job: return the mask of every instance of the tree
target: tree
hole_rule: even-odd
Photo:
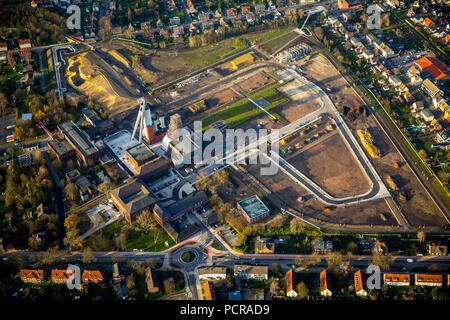
[[[309,290],[305,283],[304,282],[300,282],[297,286],[297,289],[298,297],[301,299],[307,298],[309,295]]]
[[[8,106],[8,102],[4,94],[0,92],[0,116],[3,116],[7,114]]]
[[[342,263],[342,255],[338,252],[334,252],[330,254],[327,259],[328,267],[330,269],[336,272],[338,272]]]
[[[280,266],[276,263],[272,263],[270,269],[273,274],[278,274],[280,271]]]
[[[148,232],[155,227],[156,223],[156,222],[150,210],[145,210],[137,217],[136,221],[139,226],[139,228],[147,232]]]
[[[175,281],[174,281],[173,277],[169,277],[171,278],[165,279],[163,283],[166,294],[170,294],[176,291]]]
[[[96,259],[92,252],[93,251],[89,248],[86,248],[84,252],[83,253],[82,257],[82,261],[84,264],[88,264],[96,262]]]
[[[65,187],[64,189],[65,193],[70,200],[74,201],[78,198],[79,194],[78,189],[76,185],[77,184],[72,183],[68,183]]]
[[[378,266],[383,269],[389,269],[390,265],[392,262],[392,257],[389,255],[385,255],[374,252],[371,259],[371,264],[373,264]]]
[[[304,232],[305,225],[304,222],[299,219],[293,218],[290,222],[290,230],[292,234],[299,234],[303,232]]]
[[[425,232],[421,231],[418,231],[417,233],[417,237],[419,241],[423,243],[424,241],[425,243],[426,236]]]
[[[324,35],[323,30],[321,27],[315,27],[313,30],[314,34],[316,35],[319,40],[322,40]]]
[[[132,273],[127,277],[127,281],[126,285],[129,290],[134,289],[136,285],[135,282],[135,277],[134,273]]]

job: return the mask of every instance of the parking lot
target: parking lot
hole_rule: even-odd
[[[216,224],[212,226],[214,227],[214,228],[225,241],[232,246],[239,246],[240,244],[239,238],[237,232],[233,229],[227,224]]]

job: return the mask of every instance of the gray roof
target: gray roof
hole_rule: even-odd
[[[86,133],[81,130],[73,121],[69,121],[58,125],[58,129],[63,133],[67,140],[68,140],[86,157],[98,152],[98,150],[89,139]]]

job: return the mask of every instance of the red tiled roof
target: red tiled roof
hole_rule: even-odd
[[[427,27],[431,25],[433,22],[430,18],[427,17],[423,22],[426,27],[427,25]]]
[[[95,282],[93,283],[101,282],[103,281],[103,277],[100,271],[98,270],[84,270],[83,273],[82,278],[83,282]]]
[[[447,69],[447,65],[444,64],[440,62],[436,59],[432,57],[422,57],[422,58],[415,61],[415,63],[419,68],[422,72],[426,72],[430,74],[435,80],[439,80],[445,77],[449,77],[450,73]]]
[[[20,278],[23,280],[32,278],[43,281],[44,279],[44,270],[36,269],[22,269],[20,272]]]

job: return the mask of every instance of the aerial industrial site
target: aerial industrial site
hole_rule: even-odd
[[[0,212],[1,300],[290,300],[448,300],[450,281],[447,249],[450,235],[449,154],[450,113],[449,100],[449,5],[443,1],[260,1],[198,2],[194,0],[34,1],[15,4],[10,0],[0,11],[6,20],[0,23]],[[371,12],[377,13],[379,27],[370,26]],[[72,11],[81,25],[71,28]],[[370,282],[376,269],[380,286]],[[12,25],[15,18],[23,17],[23,26]]]

